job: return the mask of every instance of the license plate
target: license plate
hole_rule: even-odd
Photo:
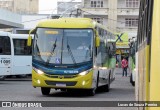
[[[61,87],[66,87],[66,84],[56,84],[56,86]]]

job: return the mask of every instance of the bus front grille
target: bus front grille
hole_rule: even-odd
[[[77,82],[78,81],[50,81],[46,80],[45,82],[47,85],[51,85],[55,86],[59,84],[62,84],[68,86],[75,86]]]
[[[67,78],[74,78],[78,76],[76,75],[53,75],[45,74],[45,76],[52,78],[60,78],[58,79]]]

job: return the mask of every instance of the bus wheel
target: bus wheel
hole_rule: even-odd
[[[110,76],[109,74],[108,84],[107,84],[103,86],[103,90],[106,92],[109,92],[110,88]]]
[[[130,83],[133,85],[131,86],[135,86],[135,83],[132,79],[132,73],[130,77]]]
[[[98,89],[99,79],[99,72],[98,72],[96,85],[96,89]]]
[[[49,95],[50,91],[51,88],[49,88],[41,87],[42,96],[43,95]]]
[[[0,76],[0,80],[5,80],[6,76]]]
[[[96,91],[96,88],[92,88],[94,89],[89,89],[88,93],[90,97],[91,96],[94,96]]]

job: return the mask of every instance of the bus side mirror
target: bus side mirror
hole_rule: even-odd
[[[99,47],[100,45],[100,39],[97,35],[96,37],[96,47]]]
[[[32,36],[29,35],[27,42],[27,46],[31,46],[32,40]]]

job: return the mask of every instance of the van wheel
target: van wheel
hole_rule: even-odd
[[[1,80],[5,80],[6,76],[0,76],[0,80],[3,81]]]
[[[28,75],[24,74],[20,75],[16,75],[17,78],[27,78]]]
[[[50,91],[51,88],[49,88],[41,87],[42,96],[43,95],[49,95]]]

